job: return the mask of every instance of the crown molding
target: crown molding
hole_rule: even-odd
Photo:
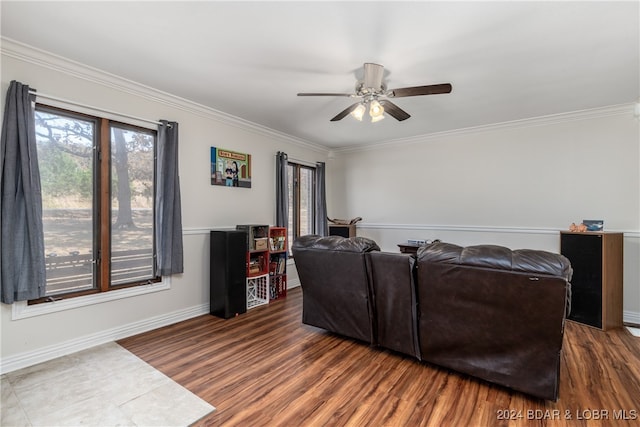
[[[174,108],[197,116],[216,121],[259,135],[284,141],[331,157],[335,155],[381,149],[397,146],[423,143],[445,137],[487,132],[505,129],[519,129],[536,126],[542,126],[621,115],[633,116],[636,103],[628,103],[556,114],[464,128],[389,140],[382,142],[350,147],[332,148],[307,140],[290,135],[165,92],[153,88],[28,45],[6,37],[0,37],[0,53],[5,56],[65,74]]]
[[[622,115],[627,115],[633,117],[636,103],[621,104],[549,115],[516,120],[491,124],[476,126],[426,134],[411,137],[394,139],[378,143],[374,143],[349,147],[337,148],[332,151],[339,153],[349,153],[375,150],[398,146],[422,143],[451,136],[455,136],[507,129],[521,129],[530,127],[545,126],[585,120],[591,120],[599,118]]]
[[[28,45],[6,37],[0,37],[0,53],[4,56],[25,62],[68,75],[160,104],[186,112],[191,114],[238,128],[258,135],[283,141],[327,155],[330,150],[326,147],[316,143],[289,135],[267,127],[177,96],[107,72]],[[44,92],[49,92],[49,88],[40,88]]]

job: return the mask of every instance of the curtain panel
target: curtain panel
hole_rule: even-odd
[[[42,199],[35,130],[35,95],[29,93],[29,86],[12,80],[7,93],[1,137],[0,162],[0,276],[1,302],[9,304],[18,301],[40,298],[44,296],[46,291],[46,282],[44,248],[44,237],[42,219]]]
[[[183,241],[181,211],[181,200],[178,165],[178,123],[159,120],[162,124],[158,126],[157,171],[158,177],[156,197],[156,266],[158,275],[170,275],[184,272],[183,259]]]
[[[286,153],[282,152],[278,152],[276,156],[276,226],[283,227],[288,227],[288,213],[289,209],[288,204],[288,178],[287,174],[288,162],[288,157]]]
[[[320,236],[328,236],[329,234],[327,216],[326,196],[325,173],[325,162],[316,162],[316,169],[315,198],[315,233]]]

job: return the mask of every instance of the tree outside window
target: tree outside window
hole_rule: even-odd
[[[37,104],[35,118],[39,165],[41,176],[47,283],[47,296],[64,297],[111,290],[118,286],[128,286],[157,280],[154,269],[155,131],[122,124],[102,118],[84,115]]]

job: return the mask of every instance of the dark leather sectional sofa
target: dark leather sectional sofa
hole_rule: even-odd
[[[465,247],[439,242],[421,247],[416,255],[382,252],[374,241],[363,237],[345,238],[337,236],[303,236],[295,240],[292,249],[303,293],[303,323],[319,327],[331,332],[379,346],[544,399],[556,400],[558,395],[559,370],[565,318],[570,308],[570,282],[572,271],[569,261],[561,255],[539,250],[511,250],[502,246],[484,245]]]

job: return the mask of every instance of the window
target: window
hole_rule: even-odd
[[[161,280],[155,275],[154,215],[156,131],[37,104],[35,118],[39,168],[41,177],[46,268],[46,300],[96,293]]]
[[[296,237],[315,233],[315,168],[290,162],[289,161],[287,174],[288,176],[288,202],[289,206],[288,219],[288,232],[289,250],[293,241]]]

